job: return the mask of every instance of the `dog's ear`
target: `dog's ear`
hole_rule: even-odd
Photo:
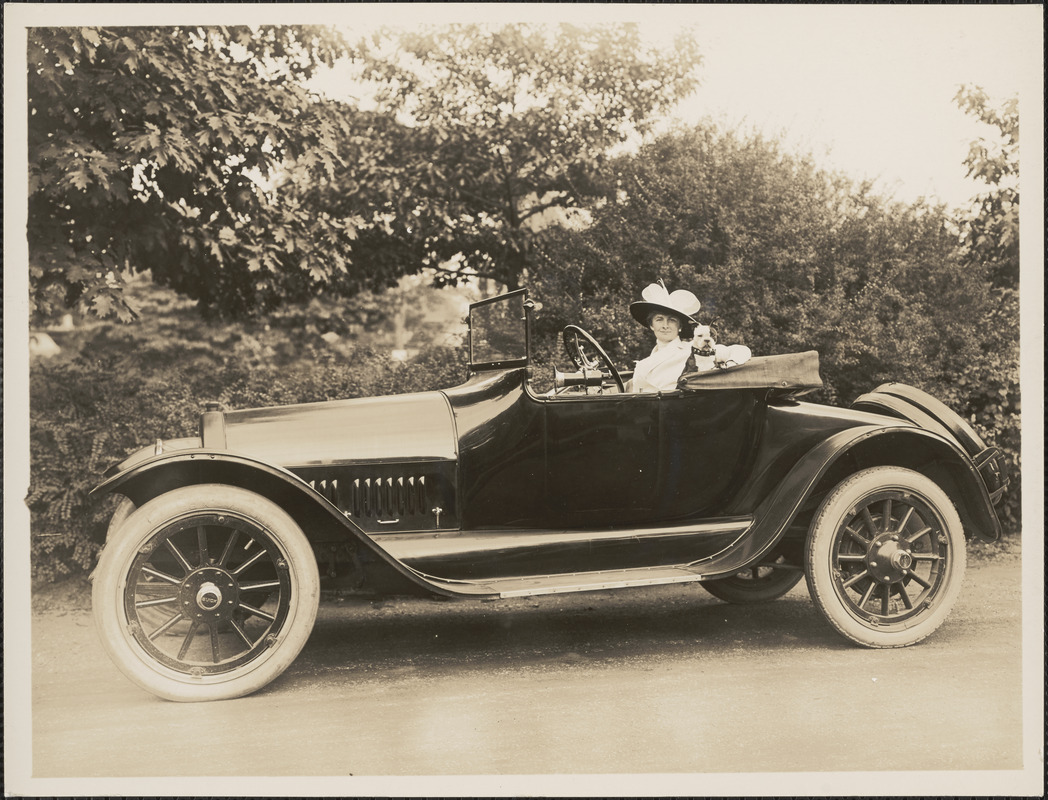
[[[712,321],[709,323],[710,335],[715,341],[719,341],[719,330],[718,332],[719,321]]]

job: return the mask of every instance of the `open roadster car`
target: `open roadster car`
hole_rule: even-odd
[[[386,592],[419,591],[454,597],[498,598],[694,581],[725,602],[748,603],[780,598],[805,576],[815,607],[839,633],[860,645],[880,648],[906,646],[927,637],[942,623],[962,588],[966,534],[996,540],[1001,528],[993,506],[1005,489],[998,450],[987,446],[963,419],[923,391],[893,382],[860,397],[847,410],[797,399],[821,384],[815,352],[754,358],[742,366],[684,375],[675,391],[645,394],[624,393],[623,375],[587,332],[570,325],[563,334],[574,371],[557,374],[553,391],[538,394],[530,381],[528,324],[534,306],[522,289],[470,306],[468,380],[444,391],[231,411],[211,405],[201,415],[199,436],[151,444],[108,470],[95,492],[122,493],[93,582],[94,614],[105,649],[128,678],[160,697],[183,701],[231,698],[260,689],[292,663],[311,633],[323,579]]]

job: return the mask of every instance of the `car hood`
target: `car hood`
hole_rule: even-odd
[[[223,414],[225,449],[288,468],[331,464],[373,461],[455,460],[457,447],[453,414],[446,398],[440,391],[414,394],[344,400],[234,411]],[[206,429],[204,446],[209,447]]]

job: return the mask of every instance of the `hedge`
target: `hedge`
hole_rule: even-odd
[[[143,348],[131,333],[104,329],[76,360],[55,363],[36,362],[30,374],[30,487],[27,501],[30,509],[32,573],[34,581],[50,581],[92,569],[117,499],[88,497],[89,490],[100,482],[103,469],[135,450],[156,440],[197,435],[198,418],[205,402],[214,400],[231,409],[430,390],[460,383],[465,377],[465,355],[455,348],[436,348],[403,365],[369,349],[352,348],[346,356],[321,347],[308,359],[295,364],[268,363],[252,355],[245,344],[224,355],[215,349],[177,344]]]
[[[33,579],[49,581],[93,569],[116,499],[87,497],[107,466],[154,440],[196,435],[199,414],[205,401],[216,400],[230,409],[422,391],[455,385],[465,379],[465,353],[459,348],[434,348],[401,365],[370,349],[353,347],[342,354],[322,346],[307,349],[295,363],[276,358],[249,335],[231,343],[227,354],[211,343],[173,341],[160,345],[141,342],[131,331],[105,328],[87,344],[81,356],[71,361],[35,362],[30,375],[30,486],[28,501],[31,514]],[[998,510],[1007,531],[1017,530],[1020,522],[1020,407],[1017,353],[995,350],[960,374],[952,384],[926,387],[973,422],[979,433],[1002,449],[1013,483]],[[552,364],[565,365],[557,341],[544,336],[538,344],[538,381],[548,383]],[[832,387],[838,379],[833,361],[823,361],[824,380]]]

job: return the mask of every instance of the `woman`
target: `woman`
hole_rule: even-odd
[[[691,342],[692,330],[697,323],[692,316],[698,312],[701,304],[692,292],[685,290],[668,291],[661,280],[656,284],[650,284],[642,292],[642,301],[635,302],[630,305],[630,313],[639,322],[652,330],[656,337],[656,344],[649,356],[637,362],[632,379],[627,387],[627,391],[638,392],[670,391],[677,388],[677,382],[684,370],[692,350]]]

